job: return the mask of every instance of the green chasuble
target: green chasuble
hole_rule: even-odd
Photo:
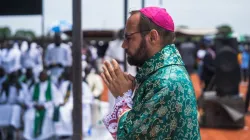
[[[174,44],[165,47],[151,58],[145,62],[136,75],[136,81],[137,87],[134,93],[133,103],[134,102],[132,110],[124,114],[120,119],[118,124],[117,139],[120,140],[181,140],[201,140],[197,116],[197,110],[196,99],[192,83],[182,61],[182,59]]]
[[[35,115],[34,130],[33,134],[34,132],[34,137],[38,137],[42,132],[42,129],[44,118],[46,114],[46,110],[44,109],[40,110],[36,110]],[[40,83],[39,83],[35,84],[35,85],[33,97],[33,101],[37,102],[39,101],[40,93]],[[46,99],[46,101],[51,101],[52,99],[51,86],[51,82],[52,81],[48,80],[48,84],[45,95]]]

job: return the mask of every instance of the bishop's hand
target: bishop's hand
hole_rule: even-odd
[[[132,91],[134,88],[134,78],[130,75],[125,73],[120,69],[119,65],[116,60],[113,59],[111,62],[111,63],[106,61],[104,62],[103,71],[101,74],[101,76],[106,84],[113,95],[115,97],[119,96],[123,96],[123,92],[124,93],[131,89]]]

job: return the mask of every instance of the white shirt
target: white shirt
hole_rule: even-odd
[[[124,49],[122,47],[123,40],[116,39],[116,40],[109,42],[109,46],[105,54],[105,58],[108,59],[112,58],[117,60],[121,62],[124,62]]]
[[[20,69],[21,67],[20,58],[21,60],[21,52],[18,48],[18,46],[14,46],[13,48],[9,49],[5,49],[2,51],[1,58],[2,63],[1,64],[4,69],[6,73],[11,73]]]
[[[201,49],[197,51],[197,56],[199,59],[203,59],[206,53],[206,50],[203,50]]]
[[[5,91],[3,91],[0,98],[0,102],[7,102],[7,104],[14,104],[19,102],[23,102],[24,101],[25,95],[27,92],[27,87],[24,83],[23,85],[22,83],[21,88],[19,91],[19,93],[16,87],[11,85],[10,87],[9,85],[9,89],[8,98],[6,95]]]
[[[54,46],[56,45],[54,44],[52,44],[48,45],[45,55],[45,64],[48,66],[54,63],[57,64],[62,64],[64,66],[71,66],[72,64],[72,54],[70,46],[66,44],[62,43],[61,44],[59,47]]]
[[[21,63],[23,68],[31,68],[35,69],[33,68],[41,67],[42,65],[42,56],[38,49],[34,48],[29,48],[31,49],[27,50],[24,52],[23,53],[21,57]]]

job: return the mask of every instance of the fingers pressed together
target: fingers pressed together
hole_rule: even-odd
[[[103,73],[101,73],[101,77],[102,77],[106,84],[110,84],[113,81],[117,80],[117,79],[120,75],[122,72],[120,68],[118,63],[113,59],[111,62],[111,63],[106,61],[104,62],[103,69]]]

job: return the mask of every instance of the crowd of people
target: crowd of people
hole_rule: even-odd
[[[55,34],[53,43],[45,47],[40,46],[28,39],[20,41],[7,40],[1,41],[0,62],[0,130],[1,139],[13,139],[22,137],[26,139],[48,139],[52,137],[62,138],[72,136],[73,132],[72,125],[73,125],[72,116],[73,105],[72,80],[72,47],[70,43],[63,43],[59,34]],[[83,132],[84,136],[90,136],[92,128],[101,124],[103,116],[108,113],[110,107],[108,102],[114,102],[109,96],[108,89],[99,74],[101,69],[102,61],[105,59],[116,58],[111,55],[120,56],[120,63],[124,62],[120,52],[113,53],[112,47],[107,47],[116,41],[106,44],[102,42],[97,43],[92,41],[82,48],[82,104],[83,114],[82,118],[83,122]],[[97,45],[104,47],[97,52]]]
[[[194,73],[198,73],[200,80],[204,83],[200,83],[204,86],[204,91],[209,90],[214,90],[213,87],[213,77],[215,76],[216,66],[216,47],[214,43],[214,39],[210,38],[210,39],[205,37],[200,40],[199,42],[195,41],[191,41],[191,37],[187,37],[186,41],[185,41],[181,43],[176,47],[178,48],[184,62],[187,70],[190,75]],[[249,43],[245,42],[246,43],[238,42],[237,50],[238,58],[238,63],[240,67],[241,71],[241,84],[246,85],[247,85],[248,78],[249,72]]]

